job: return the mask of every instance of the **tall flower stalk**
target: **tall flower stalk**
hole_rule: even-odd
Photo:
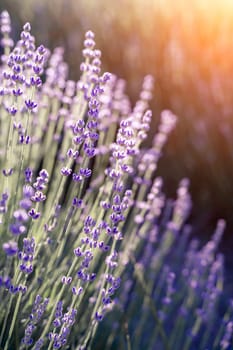
[[[175,202],[167,201],[162,191],[162,179],[156,176],[157,165],[165,143],[176,122],[176,117],[169,111],[162,111],[158,132],[155,136],[150,149],[141,147],[149,132],[152,114],[148,104],[152,96],[153,80],[150,76],[145,77],[139,99],[133,109],[125,92],[125,82],[108,73],[101,73],[101,52],[95,48],[94,32],[88,31],[85,35],[81,76],[78,82],[68,80],[68,66],[63,60],[63,50],[59,47],[51,53],[42,45],[37,47],[29,23],[25,24],[19,40],[14,46],[10,35],[10,19],[7,12],[2,12],[0,25],[3,51],[0,69],[0,161],[1,169],[0,192],[0,250],[0,345],[1,349],[73,349],[120,348],[135,349],[194,349],[198,338],[203,349],[210,344],[214,348],[228,349],[232,335],[232,307],[226,308],[223,323],[218,307],[223,285],[223,258],[216,253],[225,222],[220,221],[213,239],[202,248],[198,248],[196,241],[189,242],[186,222],[191,206],[187,178],[181,181]],[[102,337],[108,328],[105,320],[111,320],[111,326],[107,336]],[[122,338],[117,336],[117,332],[122,332],[122,324],[124,329]],[[212,333],[219,329],[214,338]]]

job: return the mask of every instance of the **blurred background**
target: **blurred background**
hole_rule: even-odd
[[[194,225],[194,233],[204,240],[210,237],[218,218],[226,218],[227,227],[221,249],[226,254],[226,266],[229,272],[233,265],[232,250],[233,242],[233,77],[233,0],[175,0],[120,0],[116,1],[98,0],[26,0],[22,1],[16,0],[0,0],[0,10],[7,9],[11,16],[14,40],[18,38],[23,24],[29,20],[38,44],[42,43],[51,49],[62,45],[65,49],[65,58],[70,68],[70,78],[78,80],[83,37],[86,30],[91,29],[96,33],[97,46],[102,50],[104,69],[114,73],[127,80],[127,91],[133,103],[138,97],[143,77],[150,72],[155,78],[154,98],[151,104],[153,112],[153,120],[150,136],[152,138],[158,124],[160,111],[166,108],[171,109],[178,117],[177,127],[170,137],[160,164],[159,173],[164,179],[164,189],[168,196],[174,196],[179,180],[184,177],[189,177],[191,182],[191,191],[194,204],[192,218]],[[230,273],[228,275],[229,283],[233,283]]]

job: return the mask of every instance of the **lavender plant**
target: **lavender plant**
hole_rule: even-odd
[[[175,201],[167,201],[162,191],[162,179],[156,176],[157,164],[169,134],[175,126],[176,118],[170,111],[162,112],[159,129],[149,150],[141,147],[150,127],[152,114],[148,107],[153,85],[152,76],[145,77],[139,99],[133,109],[125,92],[125,82],[107,73],[101,73],[101,52],[95,48],[94,34],[89,30],[85,35],[83,54],[84,59],[80,67],[82,73],[79,82],[68,80],[68,68],[63,59],[63,50],[58,48],[51,52],[42,45],[37,47],[29,23],[25,24],[19,40],[15,45],[10,37],[11,28],[9,14],[4,11],[1,16],[2,49],[0,76],[0,160],[1,166],[0,199],[0,296],[0,349],[116,349],[229,349],[232,341],[232,303],[221,306],[223,283],[223,257],[216,252],[224,227],[224,222],[220,220],[213,238],[202,248],[196,240],[189,240],[190,229],[186,222],[191,206],[187,178],[181,181]]]

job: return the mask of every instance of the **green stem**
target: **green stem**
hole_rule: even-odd
[[[5,331],[7,324],[8,318],[11,308],[13,299],[13,295],[11,295],[11,296],[7,310],[4,320],[4,321],[1,332],[0,339],[0,344],[1,346],[2,342]]]
[[[22,295],[21,293],[18,297],[15,308],[12,320],[11,325],[7,339],[7,341],[5,345],[4,350],[9,350],[9,343],[12,337],[12,335],[15,325],[18,314],[19,309],[21,300],[22,299]]]
[[[137,268],[135,259],[131,257],[134,267],[134,272],[137,279],[141,287],[142,288],[146,298],[151,308],[152,314],[157,324],[157,327],[160,334],[161,338],[163,342],[164,348],[165,350],[169,350],[171,349],[168,342],[167,337],[164,330],[161,322],[158,316],[158,313],[155,306],[150,294],[148,292],[146,286],[147,285],[144,279],[142,272]]]

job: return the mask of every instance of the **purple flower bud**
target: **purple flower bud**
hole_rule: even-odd
[[[39,175],[44,181],[48,180],[49,175],[46,169],[42,169],[39,173]]]
[[[16,294],[19,290],[20,289],[16,286],[11,285],[9,289],[10,293],[12,294]]]
[[[84,140],[83,136],[77,136],[73,138],[73,141],[75,145],[79,145],[82,144],[82,143]]]
[[[17,242],[13,241],[9,241],[3,244],[3,249],[8,256],[12,256],[16,254],[18,251],[18,247]]]
[[[28,214],[32,219],[36,220],[40,217],[40,213],[35,211],[34,207],[33,209],[32,207],[31,209],[28,213]]]
[[[95,45],[95,41],[91,38],[89,38],[84,41],[84,45],[86,48],[90,48],[91,50]]]
[[[15,116],[17,112],[17,108],[14,106],[10,106],[12,107],[7,108],[7,111],[13,116]]]
[[[64,276],[61,278],[61,282],[64,284],[66,284],[66,276]]]
[[[86,147],[85,152],[87,156],[87,157],[91,158],[95,156],[96,152],[97,151],[93,148],[87,148]]]
[[[41,202],[45,201],[46,197],[46,195],[45,195],[40,191],[36,191],[35,193],[31,198],[32,201],[35,202]]]
[[[77,198],[78,197],[74,197],[72,203],[72,205],[78,208],[81,208],[82,206],[83,201],[82,200]]]
[[[42,68],[38,65],[34,65],[33,68],[34,73],[38,75],[42,73]],[[35,108],[34,106],[33,108]]]
[[[88,39],[94,39],[95,35],[91,30],[87,31],[85,34],[85,38]]]
[[[94,281],[96,277],[96,273],[92,273],[90,276],[90,281]]]
[[[67,277],[66,282],[67,284],[71,284],[72,280],[72,277],[68,276],[70,277]]]
[[[80,175],[75,173],[73,173],[72,177],[73,181],[77,182],[81,182],[83,179],[84,178]]]
[[[26,182],[31,182],[32,181],[32,177],[33,173],[31,169],[29,168],[27,168],[24,173]]]
[[[102,321],[103,317],[103,315],[101,313],[97,312],[95,314],[95,320],[99,322]]]
[[[30,199],[26,198],[25,198],[21,200],[20,203],[19,202],[21,208],[26,210],[27,212],[31,207],[32,203]]]
[[[21,209],[17,210],[16,210],[13,215],[15,219],[19,222],[23,222],[28,220],[28,216],[25,210]]]
[[[20,223],[14,223],[16,224],[11,224],[10,227],[10,231],[15,235],[20,235],[25,233],[26,229],[26,227]]]
[[[56,328],[60,327],[61,323],[60,319],[58,318],[56,318],[53,322],[53,326]]]
[[[31,78],[30,76],[30,85],[32,86],[36,86],[38,87],[42,85],[42,81],[40,77],[36,77],[36,78],[32,76]]]
[[[92,173],[91,169],[85,168],[87,169],[81,168],[80,167],[80,172],[79,170],[80,175],[86,177],[84,178],[90,177]]]
[[[81,247],[76,247],[78,248],[74,249],[74,254],[78,257],[82,256],[83,254],[80,248]]]
[[[30,110],[32,110],[37,107],[37,103],[36,103],[33,101],[29,99],[24,101],[26,102],[25,103],[26,107]]]
[[[64,166],[61,170],[61,174],[64,176],[68,176],[71,175],[72,171],[72,169],[65,167]]]
[[[28,22],[23,26],[23,30],[26,32],[30,32],[31,30],[31,26],[29,22]]]
[[[67,152],[67,156],[70,158],[77,159],[79,155],[79,152],[77,151],[72,150],[74,149],[69,149]]]
[[[12,91],[14,96],[20,96],[24,93],[23,92],[20,88],[16,89],[13,89]]]
[[[46,52],[46,50],[44,46],[42,45],[40,45],[37,49],[37,50],[40,55],[44,55]]]
[[[3,169],[2,172],[5,177],[11,176],[13,173],[13,169],[11,168],[9,169]]]

